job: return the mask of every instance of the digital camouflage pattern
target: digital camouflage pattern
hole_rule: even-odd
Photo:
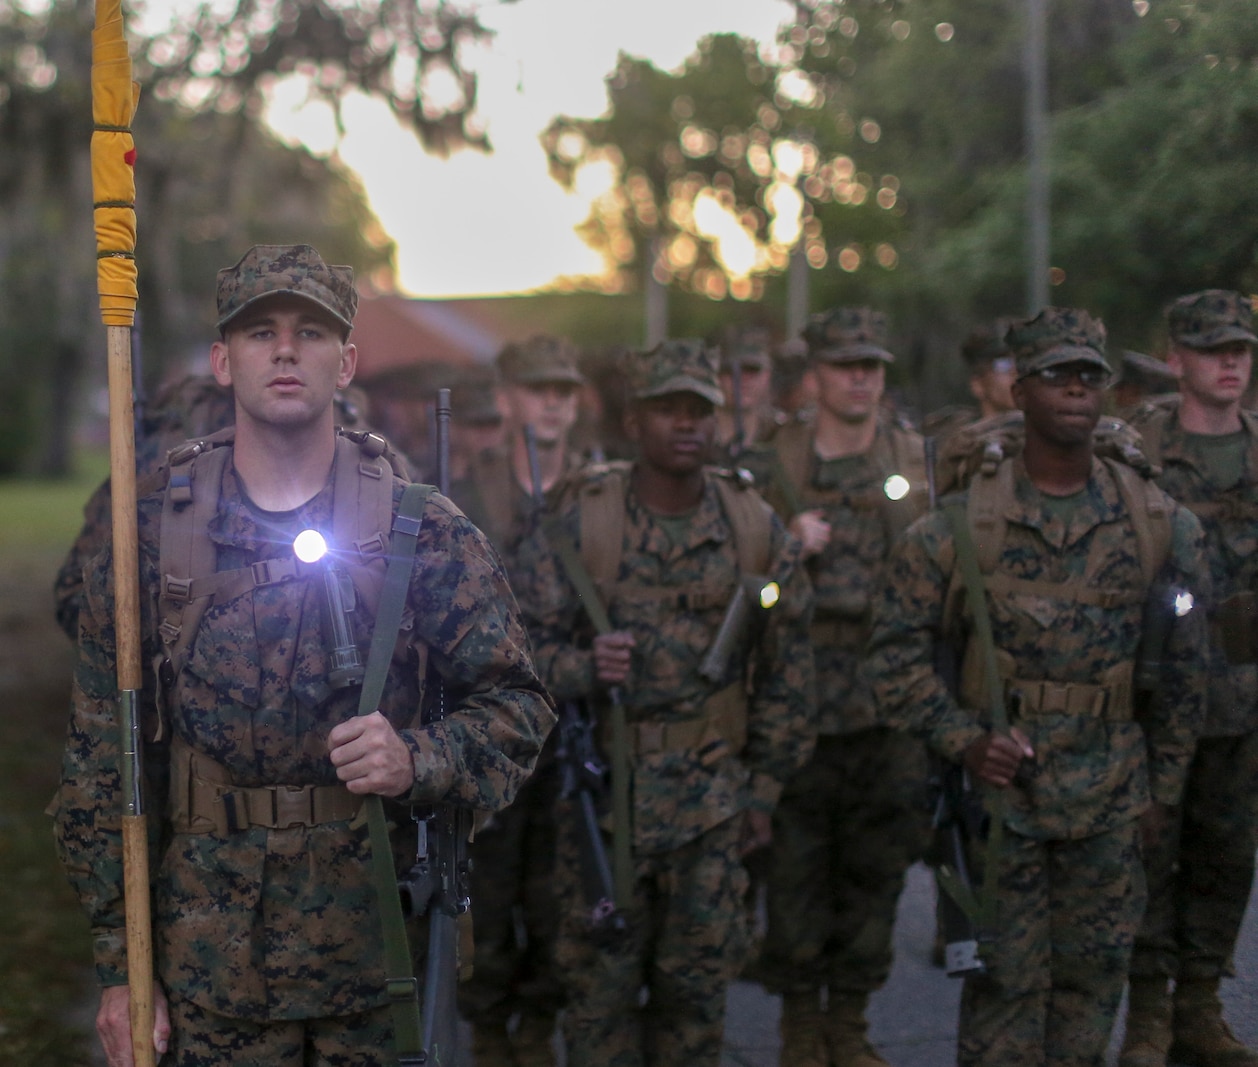
[[[767,870],[768,929],[757,972],[770,992],[787,995],[826,988],[832,999],[841,995],[867,996],[887,982],[893,960],[892,938],[898,902],[908,868],[921,857],[927,838],[927,758],[920,742],[882,727],[850,733],[820,735],[812,760],[789,781],[775,813]]]
[[[579,816],[564,805],[558,814],[560,829],[558,893],[562,919],[558,961],[568,979],[570,996],[563,1023],[569,1064],[577,1067],[643,1067],[647,1064],[716,1067],[721,1061],[727,987],[737,976],[750,942],[750,916],[744,901],[749,875],[737,856],[741,819],[726,820],[676,849],[635,858],[630,927],[623,937],[603,943],[591,938],[580,875],[580,847],[575,830]],[[640,1004],[639,992],[645,983],[651,991],[647,1004]]]
[[[794,487],[794,495],[803,509],[818,509],[831,527],[831,538],[825,549],[805,562],[814,590],[815,607],[811,636],[816,658],[819,731],[824,734],[845,733],[871,728],[880,722],[875,703],[861,669],[873,597],[882,588],[887,558],[896,535],[927,507],[923,443],[919,435],[881,419],[873,444],[865,454],[824,461],[815,455],[813,426],[800,422],[784,427],[771,446],[779,457],[800,442],[808,456],[806,481]],[[790,475],[779,466],[763,490],[766,498],[786,520],[791,509],[780,483]],[[907,478],[912,486],[908,496],[897,502],[889,499],[885,490],[887,479],[897,473]]]
[[[1083,309],[1048,307],[1033,318],[1012,324],[1005,336],[1005,343],[1015,360],[1017,377],[1023,378],[1051,366],[1074,362],[1086,362],[1111,370],[1104,357],[1106,334],[1104,325]]]
[[[303,1067],[315,1061],[323,1067],[364,1067],[363,1049],[384,1050],[393,1047],[393,1026],[389,1008],[378,1008],[366,1012],[289,1022],[252,1024],[240,1019],[227,1020],[184,1000],[175,1000],[170,1005],[172,1032],[169,1050],[163,1060],[185,1067],[220,1067],[224,1064],[256,1064],[268,1067]]]
[[[1134,716],[1039,711],[1024,716],[1011,706],[1011,723],[1026,734],[1035,753],[1016,783],[1004,791],[1006,832],[1001,859],[996,936],[987,976],[967,979],[962,1008],[958,1061],[968,1065],[1020,1063],[1101,1064],[1145,894],[1134,841],[1136,820],[1151,802],[1178,803],[1204,709],[1204,613],[1194,610],[1171,626],[1163,653],[1158,697],[1137,705]],[[1019,459],[1012,459],[1015,494],[1002,513],[1009,524],[994,574],[1039,583],[987,597],[1003,676],[1079,683],[1108,678],[1137,659],[1146,589],[1135,536],[1114,476],[1099,459],[1068,523],[1048,508]],[[885,586],[875,605],[868,671],[888,721],[924,739],[952,761],[990,728],[984,711],[959,705],[934,667],[948,612],[944,604],[954,573],[956,550],[946,515],[936,510],[913,524],[893,554]],[[1210,602],[1200,528],[1189,512],[1168,502],[1172,538],[1159,580],[1195,592],[1199,603]],[[1086,572],[1096,576],[1095,587],[1120,594],[1083,600],[1049,586],[1079,580]],[[971,625],[961,621],[963,645]],[[944,502],[966,502],[962,493]]]
[[[1155,483],[1173,499],[1196,515],[1205,534],[1205,559],[1214,593],[1209,612],[1212,634],[1207,715],[1202,732],[1204,736],[1235,736],[1258,729],[1258,620],[1255,593],[1258,589],[1258,414],[1242,410],[1240,417],[1244,441],[1240,478],[1232,485],[1219,484],[1212,476],[1205,455],[1199,446],[1200,436],[1186,433],[1178,422],[1178,395],[1145,404],[1131,418],[1132,425],[1141,432],[1152,461],[1162,468]],[[1226,648],[1235,647],[1230,658]]]
[[[1015,458],[1015,500],[1004,510],[1009,527],[997,571],[1019,579],[1061,584],[1083,576],[1091,555],[1105,588],[1139,593],[1112,607],[1037,592],[989,599],[996,648],[1010,656],[1018,678],[1076,682],[1101,678],[1110,670],[1135,661],[1140,640],[1145,589],[1132,525],[1113,475],[1095,458],[1087,489],[1067,524],[1049,510]],[[1032,718],[1010,719],[1027,735],[1037,755],[1024,783],[1010,789],[1007,822],[1016,832],[1037,839],[1072,839],[1106,831],[1137,818],[1152,798],[1161,803],[1178,803],[1196,734],[1204,717],[1204,612],[1194,610],[1173,626],[1163,654],[1161,700],[1151,701],[1136,721],[1081,720],[1041,713]],[[934,669],[934,658],[956,552],[946,515],[936,510],[917,520],[893,553],[882,590],[875,601],[867,670],[887,721],[920,737],[947,759],[959,760],[964,749],[986,733],[985,711],[960,707]],[[1210,584],[1203,560],[1201,528],[1191,514],[1169,502],[1172,532],[1170,554],[1160,578],[1169,586],[1192,590],[1199,603],[1210,603]],[[944,502],[966,500],[962,492]]]
[[[336,784],[326,742],[331,727],[356,714],[356,689],[331,691],[320,618],[322,594],[318,577],[258,587],[207,610],[159,733],[153,678],[146,675],[143,705],[154,878],[156,943],[159,979],[175,995],[219,1014],[263,1021],[357,1013],[385,1003],[380,926],[368,867],[366,826],[342,821],[280,830],[248,828],[229,835],[172,833],[166,819],[168,744],[172,737],[225,766],[237,786]],[[410,800],[423,808],[442,801],[493,811],[510,802],[529,772],[555,717],[528,656],[528,644],[498,557],[479,532],[444,498],[434,494],[426,507],[403,625],[380,706],[412,751],[417,778]],[[120,810],[110,555],[106,549],[89,568],[72,714],[56,811],[56,836],[62,860],[92,924],[98,978],[105,986],[125,982]],[[266,517],[250,508],[228,463],[210,532],[224,570],[272,556],[305,526],[328,528],[332,517],[332,483],[295,513]],[[161,493],[140,501],[139,523],[145,663],[159,655],[156,607]],[[446,719],[421,726],[420,645],[444,684]],[[393,806],[399,863],[414,859],[414,832],[406,805]],[[369,645],[369,622],[357,611],[353,626],[360,649]],[[404,484],[394,480],[395,508]]]
[[[887,419],[880,419],[872,446],[863,454],[823,461],[816,455],[814,427],[800,422],[784,428],[773,443],[780,456],[803,449],[807,478],[794,489],[801,509],[818,509],[832,529],[829,544],[806,562],[817,602],[810,634],[816,658],[819,742],[814,759],[788,782],[775,815],[768,870],[768,928],[760,969],[768,988],[781,993],[829,987],[832,993],[870,994],[886,981],[892,957],[891,932],[906,870],[924,851],[929,826],[924,792],[927,770],[924,747],[885,728],[863,668],[872,599],[884,581],[887,558],[896,535],[927,506],[922,438]],[[888,477],[899,474],[911,482],[910,493],[897,502],[885,492]],[[784,515],[790,507],[775,485],[766,494]]]
[[[459,986],[460,1013],[473,1024],[477,1048],[489,1055],[494,1039],[505,1045],[508,1021],[517,1011],[524,1014],[515,1035],[535,1033],[545,1043],[565,998],[553,958],[560,919],[555,886],[556,823],[554,811],[560,789],[553,739],[545,746],[532,776],[525,782],[512,804],[477,831],[472,846],[471,894],[474,902],[475,967],[471,978]],[[539,508],[531,493],[517,482],[505,449],[484,452],[473,460],[467,476],[451,485],[450,495],[501,554],[513,587],[519,584],[518,548],[535,524]],[[565,473],[547,496],[554,501],[582,462],[572,451],[566,455]],[[525,937],[522,945],[518,936],[521,919]],[[534,1024],[533,1019],[546,1019],[547,1025]],[[499,1057],[512,1055],[500,1048]]]
[[[1123,991],[1132,939],[1146,897],[1134,821],[1110,831],[1073,840],[1038,840],[1007,833],[1002,853],[997,916],[1000,939],[983,947],[990,969],[986,977],[967,977],[962,990],[957,1067],[1007,1067],[1014,1064],[1041,1064],[1045,1067],[1099,1067],[1106,1062],[1105,1053]]]
[[[813,315],[801,333],[811,359],[831,363],[840,363],[874,359],[887,363],[894,363],[894,356],[886,349],[887,321],[884,313],[865,307],[842,307]]]
[[[1258,342],[1253,330],[1253,305],[1250,297],[1240,292],[1217,289],[1210,289],[1180,297],[1168,307],[1166,315],[1169,336],[1172,342],[1192,348],[1202,349],[1237,341]]]
[[[564,1022],[570,1064],[624,1067],[646,1063],[683,1063],[715,1067],[719,1060],[726,987],[741,967],[748,942],[747,875],[737,855],[745,810],[771,811],[785,780],[810,753],[814,738],[812,653],[807,639],[811,594],[793,542],[775,520],[772,525],[769,576],[781,586],[781,597],[757,631],[744,634],[729,657],[726,677],[710,683],[697,673],[738,582],[738,555],[711,472],[702,499],[676,541],[637,499],[630,479],[593,469],[586,478],[625,493],[623,549],[615,586],[605,593],[611,626],[635,637],[630,677],[621,688],[630,727],[693,720],[709,696],[750,679],[745,744],[630,754],[634,880],[627,941],[603,942],[590,932],[583,894],[574,813],[561,811],[558,877],[562,922],[557,953],[570,999]],[[540,667],[557,699],[597,699],[590,642],[594,631],[543,530],[539,529],[521,548],[521,596]],[[557,507],[559,527],[580,546],[579,496],[574,485]],[[644,1008],[638,998],[643,983],[650,991]]]
[[[578,368],[579,350],[565,338],[537,335],[522,343],[510,343],[497,355],[496,364],[499,374],[506,383],[541,385],[551,383],[581,384],[586,380]]]
[[[260,300],[275,293],[295,294],[315,303],[334,317],[349,332],[357,309],[358,299],[352,267],[327,264],[313,247],[307,244],[291,245],[254,245],[234,266],[218,271],[216,296],[218,316],[216,326],[221,331],[240,313]]]
[[[810,584],[797,561],[797,545],[774,519],[768,577],[779,584],[782,598],[767,614],[763,633],[746,632],[728,660],[727,677],[714,684],[700,677],[697,669],[711,644],[738,581],[738,560],[732,533],[709,472],[703,498],[679,544],[636,498],[626,478],[623,554],[607,607],[613,629],[628,631],[635,639],[630,678],[621,688],[629,722],[667,723],[693,720],[706,699],[752,673],[754,684],[748,703],[746,744],[739,753],[727,748],[719,759],[702,760],[694,750],[656,752],[633,760],[634,846],[641,855],[674,849],[752,805],[771,811],[785,779],[808,757],[813,741],[813,658],[807,628],[811,610]],[[557,701],[595,697],[591,625],[543,529],[538,528],[520,548],[517,590],[534,646],[537,666]],[[557,506],[559,527],[580,547],[578,487],[571,485]],[[587,467],[586,484],[619,480],[621,475]],[[634,595],[646,589],[659,595]]]
[[[1178,422],[1178,397],[1144,405],[1132,419],[1154,449],[1162,469],[1156,483],[1198,518],[1205,533],[1205,556],[1214,590],[1210,613],[1211,635],[1206,720],[1189,773],[1182,806],[1172,813],[1164,834],[1147,844],[1144,857],[1149,886],[1149,904],[1132,961],[1133,976],[1165,975],[1179,979],[1210,979],[1226,975],[1253,884],[1258,836],[1258,654],[1258,623],[1253,592],[1258,588],[1258,414],[1241,411],[1240,478],[1233,484],[1220,484],[1199,444],[1200,438],[1185,432]],[[1201,316],[1233,294],[1210,291],[1174,304],[1185,313],[1176,326],[1205,329],[1205,321],[1186,322],[1190,312]],[[1244,307],[1244,315],[1220,314],[1212,323],[1248,321],[1248,303],[1229,302],[1233,310]]]
[[[647,351],[632,350],[624,354],[622,365],[630,394],[634,399],[644,399],[679,392],[695,393],[719,407],[725,404],[724,394],[717,384],[719,361],[719,352],[698,339],[667,340]]]

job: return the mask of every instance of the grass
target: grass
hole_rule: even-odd
[[[51,586],[57,567],[78,530],[84,499],[104,474],[102,460],[94,456],[84,462],[75,478],[56,482],[17,480],[0,482],[0,699],[4,704],[0,730],[0,1062],[34,1066],[88,1063],[88,1040],[83,1012],[94,998],[90,972],[90,940],[87,924],[64,878],[53,849],[50,820],[44,813],[58,782],[73,659],[70,643],[53,624]]]

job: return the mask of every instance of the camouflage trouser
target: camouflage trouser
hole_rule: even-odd
[[[560,923],[554,885],[555,845],[555,809],[559,788],[559,769],[550,752],[545,750],[536,771],[520,790],[512,806],[496,814],[489,827],[477,833],[470,852],[473,862],[471,881],[474,927],[474,970],[472,978],[459,989],[459,1011],[474,1024],[482,1020],[502,1023],[517,1011],[554,1017],[563,1004],[562,989],[554,967],[554,945]],[[523,927],[523,944],[517,934],[517,924]]]
[[[582,885],[575,815],[560,822],[558,879],[563,909],[557,957],[569,996],[563,1023],[570,1067],[717,1067],[721,1057],[726,989],[743,964],[749,940],[749,916],[743,899],[749,879],[737,856],[742,817],[730,819],[676,850],[636,859],[628,932],[611,942],[591,935]]]
[[[996,943],[983,946],[989,972],[985,976],[966,978],[962,994],[958,1046],[958,1067],[1102,1067],[1124,984],[1135,932],[1145,901],[1143,873],[1139,861],[1137,824],[1133,822],[1116,830],[1075,841],[1035,841],[1006,830],[1000,864]]]
[[[387,1067],[396,1061],[390,1012],[387,1006],[358,1014],[303,1020],[260,1022],[223,1016],[202,1008],[180,997],[170,998],[172,1038],[169,1050],[161,1059],[161,1067],[275,1067]]]
[[[767,987],[775,993],[802,992],[826,986],[833,993],[868,995],[885,983],[892,963],[892,935],[897,903],[908,867],[921,856],[929,836],[929,816],[925,803],[927,768],[924,749],[918,742],[889,730],[878,728],[850,734],[820,736],[814,758],[788,782],[775,813],[768,871],[768,927],[760,970]]]
[[[1258,732],[1236,737],[1200,739],[1189,773],[1182,807],[1174,809],[1165,833],[1156,842],[1145,841],[1144,862],[1149,888],[1149,902],[1132,959],[1131,974],[1141,976],[1163,975],[1186,979],[1214,979],[1231,974],[1231,957],[1252,888],[1258,844]]]

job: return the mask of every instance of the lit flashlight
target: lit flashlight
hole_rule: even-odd
[[[335,690],[360,683],[364,675],[364,669],[353,634],[350,618],[356,599],[352,581],[329,554],[326,539],[317,530],[307,529],[299,533],[293,543],[294,554],[302,562],[308,564],[323,562],[324,608],[326,627],[325,635],[330,646],[330,669],[328,673],[328,683]]]
[[[889,500],[898,501],[904,498],[911,491],[911,484],[903,475],[893,474],[886,479],[883,486],[884,493]]]

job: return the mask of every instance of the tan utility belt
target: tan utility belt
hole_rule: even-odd
[[[1102,685],[1013,678],[1005,680],[1005,690],[1008,706],[1017,708],[1016,715],[1025,718],[1059,716],[1086,718],[1098,718],[1114,722],[1123,722],[1132,720],[1131,673],[1128,669],[1125,679]]]
[[[181,833],[215,833],[221,836],[251,828],[284,829],[313,826],[356,818],[363,798],[353,795],[342,785],[283,785],[248,787],[233,784],[225,767],[176,740],[171,749],[171,819],[175,831]]]
[[[709,697],[701,706],[702,714],[692,718],[664,722],[640,721],[628,723],[628,748],[631,756],[645,756],[663,752],[697,750],[704,765],[710,765],[728,753],[741,751],[746,742],[746,692],[740,682],[726,687]],[[611,731],[606,725],[602,732],[603,745],[610,747]]]

